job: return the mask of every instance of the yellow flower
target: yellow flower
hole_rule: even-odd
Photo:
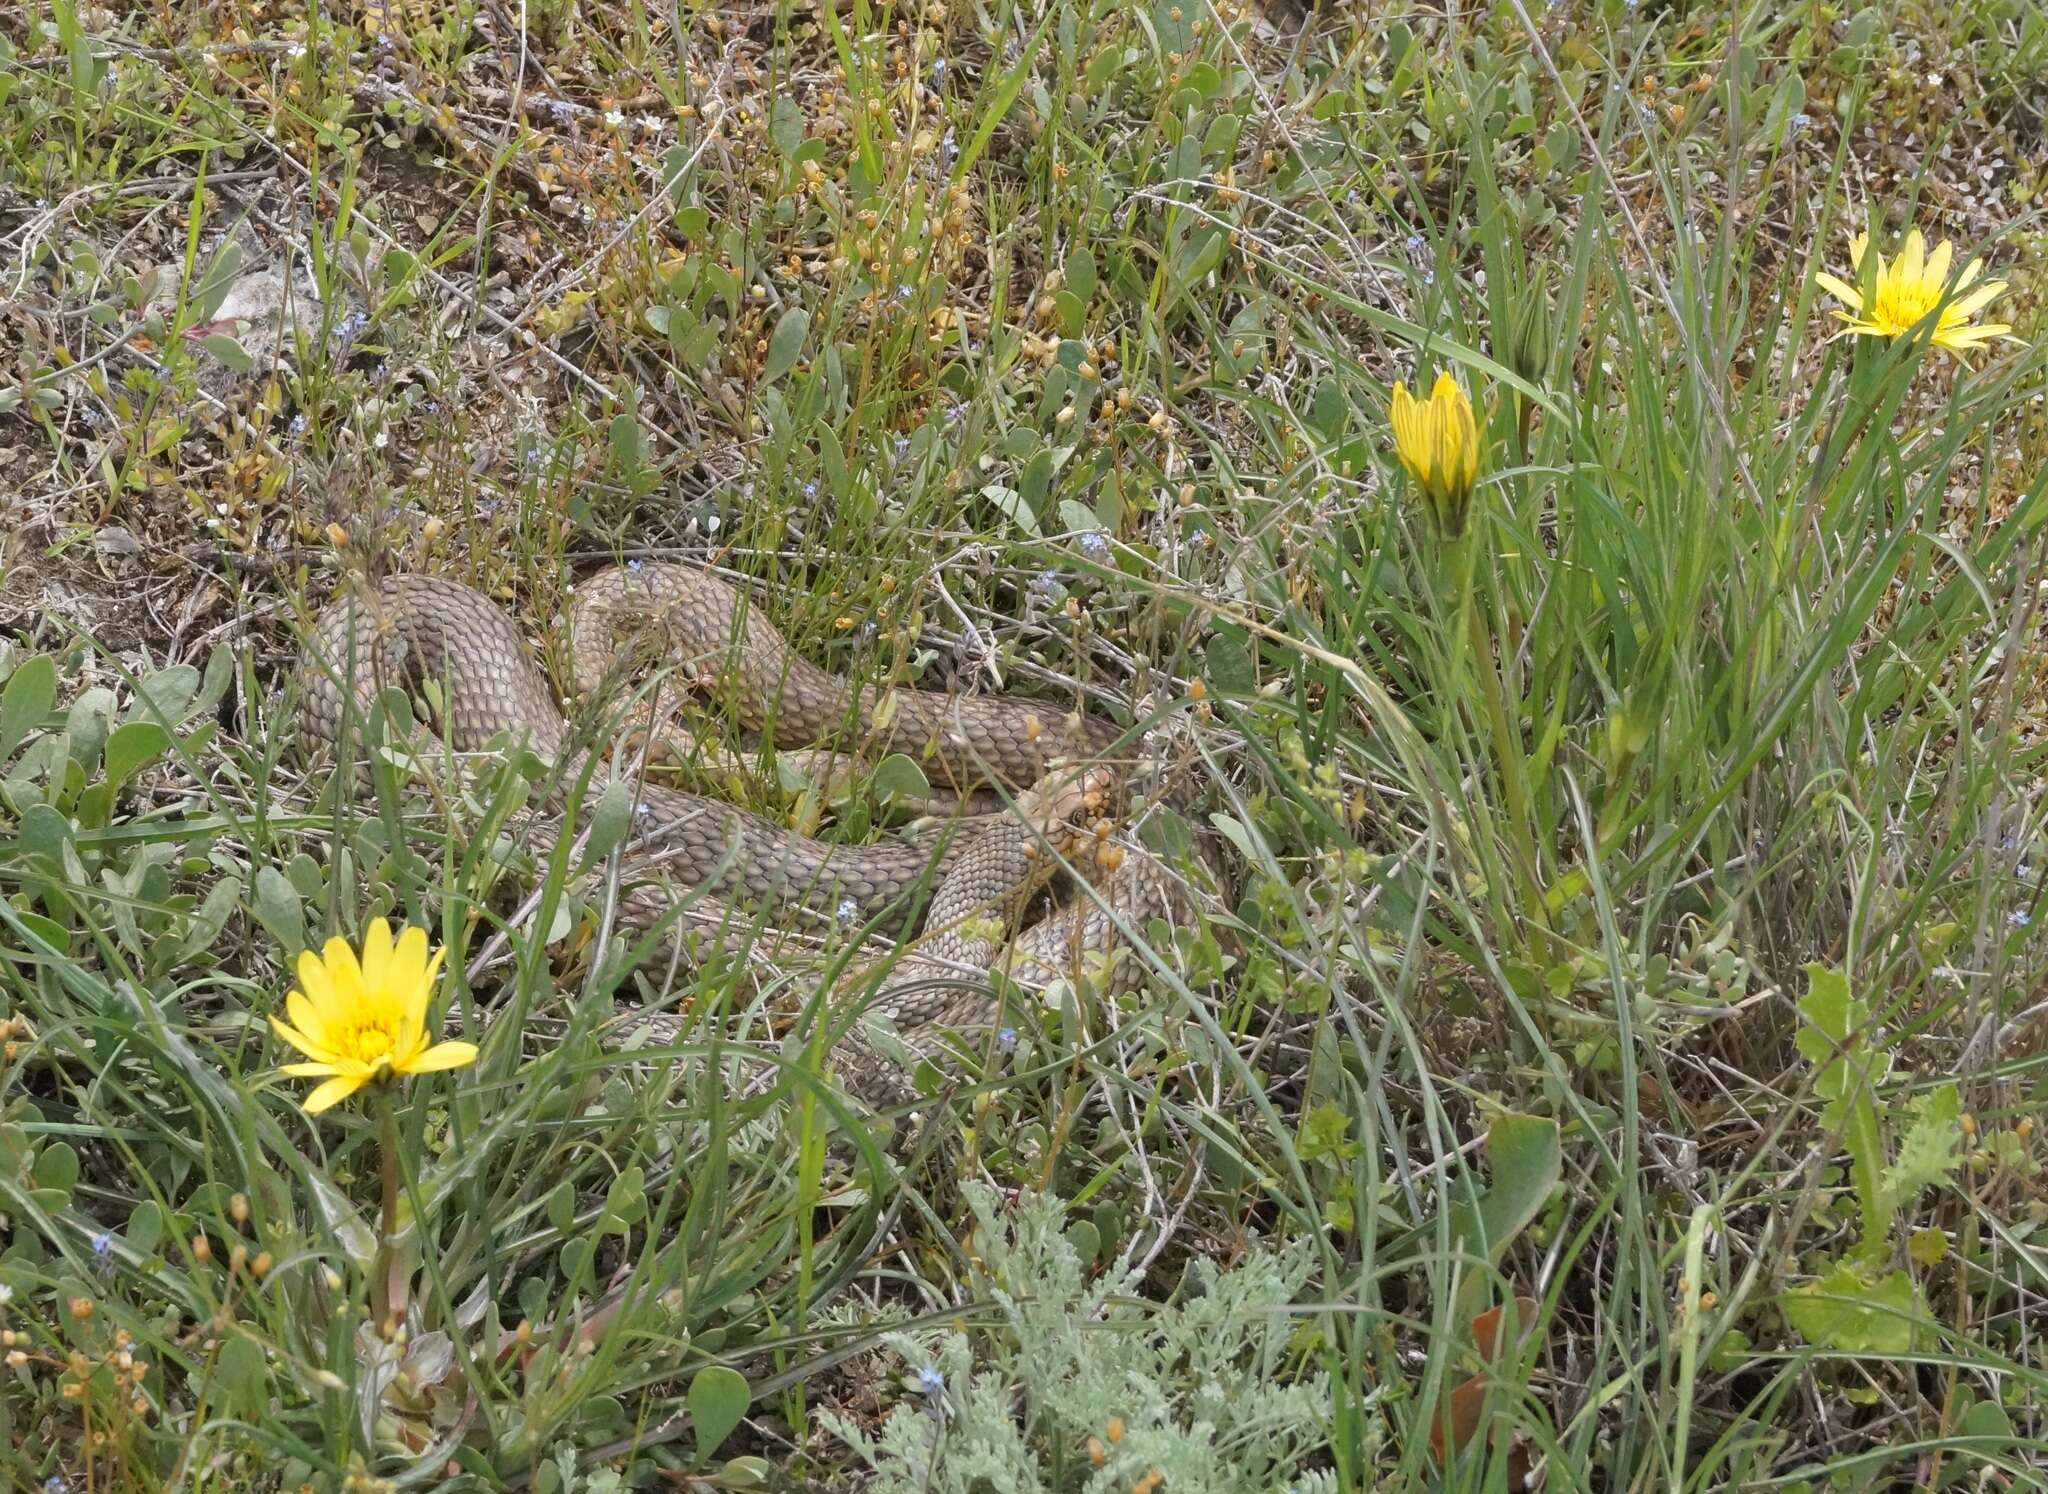
[[[425,931],[408,924],[394,945],[389,922],[379,917],[367,926],[360,963],[345,939],[330,938],[321,957],[306,950],[298,962],[299,986],[286,997],[291,1024],[270,1017],[275,1033],[311,1061],[285,1065],[282,1072],[295,1077],[326,1077],[303,1103],[308,1114],[317,1114],[370,1083],[394,1076],[450,1069],[475,1062],[479,1050],[471,1043],[450,1041],[429,1046],[425,1025],[426,1010],[445,951],[435,951],[430,959]]]
[[[1438,374],[1428,402],[1417,401],[1399,380],[1392,391],[1391,420],[1398,457],[1428,501],[1441,533],[1454,538],[1463,532],[1479,464],[1480,441],[1470,400],[1448,370]]]
[[[2011,335],[2007,324],[1968,325],[1968,320],[2008,288],[2005,281],[1978,282],[1984,268],[1981,258],[1969,261],[1951,288],[1948,280],[1955,246],[1945,239],[1929,254],[1918,228],[1908,231],[1900,254],[1890,262],[1878,255],[1872,292],[1868,300],[1857,286],[1825,272],[1816,275],[1817,283],[1853,310],[1833,309],[1833,315],[1848,325],[1838,336],[1865,335],[1897,338],[1908,333],[1939,307],[1939,315],[1931,336],[1932,343],[1960,355],[1983,342]],[[1858,234],[1851,243],[1852,272],[1859,279],[1869,244],[1868,234]]]

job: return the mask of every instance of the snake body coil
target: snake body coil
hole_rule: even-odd
[[[1009,926],[1056,863],[1045,851],[1080,849],[1072,833],[1084,810],[1098,803],[1107,773],[1051,774],[1056,763],[1095,760],[1116,735],[1107,723],[1017,700],[898,689],[873,697],[798,658],[771,624],[721,581],[691,567],[668,565],[606,572],[581,584],[570,630],[578,694],[593,694],[611,673],[622,639],[649,641],[688,678],[721,677],[732,687],[744,723],[786,746],[819,741],[852,724],[865,745],[915,755],[958,793],[992,781],[1013,795],[1009,811],[937,847],[898,842],[850,846],[820,842],[722,801],[643,782],[636,791],[635,846],[714,899],[734,898],[778,910],[908,931],[920,891],[933,891],[927,938],[882,979],[876,1005],[903,1030],[986,1021],[995,1006],[970,978],[1002,952],[983,913]],[[558,782],[574,782],[584,756],[511,618],[487,598],[458,582],[400,574],[342,596],[321,615],[306,644],[300,709],[302,736],[311,745],[341,746],[349,720],[364,721],[382,690],[436,686],[442,738],[457,752],[476,752],[505,737],[562,766]],[[1140,852],[1120,861],[1101,858],[1095,893],[1030,927],[1012,946],[1011,973],[1036,985],[1079,969],[1084,957],[1117,946],[1113,909],[1129,923],[1188,914],[1187,884]],[[643,889],[621,904],[624,918],[654,923],[673,901]],[[856,1089],[895,1095],[894,1081],[856,1075]],[[872,1053],[852,1034],[844,1041],[865,1068]]]
[[[553,761],[567,757],[569,726],[510,618],[487,598],[460,583],[421,575],[387,577],[369,594],[347,593],[322,614],[308,643],[300,706],[302,734],[314,744],[338,745],[349,709],[363,721],[380,690],[432,682],[441,694],[442,734],[456,752],[480,751],[502,735]],[[660,847],[673,871],[715,894],[836,917],[849,899],[860,917],[900,927],[911,891],[948,870],[963,848],[958,842],[935,855],[927,847],[894,843],[858,846],[824,844],[722,801],[646,783],[639,792],[639,840]],[[737,594],[716,579],[678,565],[606,573],[585,587],[574,625],[578,683],[595,684],[611,662],[610,626],[661,627],[685,661],[732,661],[749,725],[774,724],[780,741],[801,741],[844,724],[848,692],[843,682],[798,660],[767,621],[749,612],[742,622]],[[1110,736],[1102,724],[1071,717],[1032,736],[1020,704],[902,691],[892,724],[875,734],[895,746],[950,731],[966,739],[968,751],[940,754],[937,760],[960,764],[989,763],[1013,787],[1034,781],[1062,742],[1089,749]]]

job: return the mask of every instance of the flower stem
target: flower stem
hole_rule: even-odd
[[[1492,742],[1507,819],[1506,837],[1524,915],[1541,930],[1549,930],[1534,840],[1534,824],[1520,747],[1511,719],[1489,629],[1478,603],[1475,584],[1476,524],[1451,541],[1458,618],[1453,627],[1454,663],[1469,663]],[[1465,682],[1463,668],[1454,669],[1461,690]]]
[[[397,1247],[398,1213],[402,1178],[397,1117],[388,1081],[372,1085],[379,1126],[380,1163],[382,1174],[382,1199],[377,1251],[372,1270],[372,1304],[374,1320],[381,1331],[402,1323],[407,1304],[406,1277]]]

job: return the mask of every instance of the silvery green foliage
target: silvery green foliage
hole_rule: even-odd
[[[874,1470],[877,1494],[1107,1494],[1126,1491],[1154,1469],[1175,1494],[1316,1494],[1336,1488],[1331,1473],[1305,1468],[1326,1447],[1329,1389],[1325,1373],[1309,1371],[1288,1346],[1313,1258],[1305,1251],[1254,1251],[1226,1272],[1199,1259],[1177,1303],[1155,1311],[1137,1299],[1138,1272],[1125,1260],[1092,1281],[1064,1231],[1063,1205],[1051,1198],[1026,1199],[1008,1219],[998,1218],[994,1190],[970,1183],[963,1187],[979,1223],[984,1287],[1006,1324],[988,1361],[977,1369],[967,1337],[888,1334],[883,1341],[904,1359],[909,1393],[874,1438],[829,1411],[819,1418]],[[1099,1439],[1104,1462],[1094,1465],[1089,1439]],[[1112,1416],[1121,1423],[1118,1441],[1106,1437]]]

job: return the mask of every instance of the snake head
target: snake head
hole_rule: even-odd
[[[1050,832],[1064,825],[1078,824],[1084,816],[1104,810],[1117,781],[1114,770],[1102,764],[1076,764],[1056,760],[1041,779],[1017,797],[1017,816]]]

